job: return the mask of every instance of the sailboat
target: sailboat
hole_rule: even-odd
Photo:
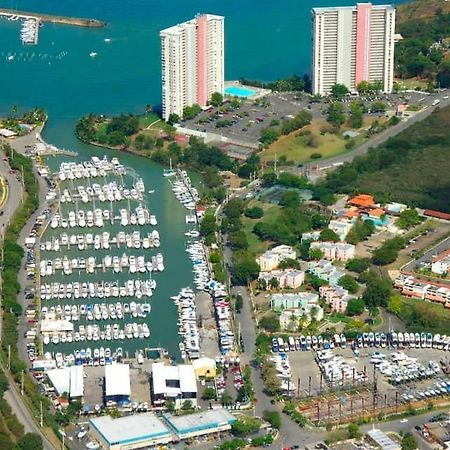
[[[171,177],[175,175],[175,173],[172,167],[172,160],[170,157],[170,169],[164,169],[164,171],[163,175],[166,177]]]

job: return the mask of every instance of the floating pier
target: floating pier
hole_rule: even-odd
[[[49,15],[45,14],[30,12],[16,11],[8,9],[0,9],[0,18],[5,17],[10,21],[22,21],[22,28],[20,37],[23,44],[26,45],[37,45],[38,43],[40,26],[45,22],[59,24],[93,28],[101,28],[107,25],[106,23],[95,19],[89,19],[69,17]]]

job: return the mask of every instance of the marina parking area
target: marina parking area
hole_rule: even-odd
[[[297,389],[300,381],[299,397],[318,395],[321,391],[321,371],[316,361],[316,352],[301,352],[289,352],[289,358],[292,374],[292,379]],[[386,360],[392,360],[392,356],[400,353],[395,349],[363,349],[358,357],[356,356],[351,348],[344,348],[334,349],[330,352],[336,356],[341,356],[350,367],[354,367],[357,373],[367,373],[367,385],[373,384],[374,365],[372,361],[374,361],[373,354],[378,354],[386,355]],[[441,370],[434,376],[403,383],[394,384],[390,382],[391,378],[375,370],[375,377],[378,387],[382,392],[397,389],[401,392],[408,392],[425,390],[434,385],[437,380],[442,380],[449,379],[445,373]],[[416,359],[418,364],[425,366],[429,365],[430,361],[434,361],[440,363],[445,357],[440,350],[434,349],[408,349],[401,352],[411,358]],[[328,391],[329,384],[323,377],[322,382],[322,392]],[[353,384],[351,376],[346,384],[349,386]]]
[[[450,392],[450,366],[448,362],[449,345],[447,336],[434,335],[430,333],[414,334],[392,332],[383,337],[379,334],[368,334],[354,340],[342,340],[342,335],[336,335],[322,345],[318,345],[319,339],[289,337],[286,344],[282,344],[280,338],[274,339],[273,344],[278,349],[270,358],[274,364],[281,384],[281,390],[288,396],[298,401],[300,412],[315,422],[325,423],[331,420],[340,422],[368,415],[388,414],[407,410],[409,408],[424,408],[431,404],[448,404]],[[314,349],[308,342],[316,342]],[[408,334],[408,344],[404,339]],[[301,342],[307,343],[302,347]],[[402,343],[398,343],[399,336]]]

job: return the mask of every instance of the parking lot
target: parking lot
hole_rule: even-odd
[[[288,356],[291,375],[291,395],[295,396],[299,402],[300,412],[314,421],[325,422],[365,416],[367,414],[375,415],[395,412],[419,404],[424,405],[446,401],[450,391],[450,378],[444,372],[446,352],[435,348],[410,348],[399,350],[388,348],[360,348],[356,351],[347,346],[346,348],[336,347],[328,352],[339,360],[341,365],[335,372],[335,381],[320,368],[317,358],[322,351],[289,351]],[[344,382],[336,380],[341,370],[346,373]]]
[[[279,121],[293,117],[302,110],[308,110],[312,115],[312,119],[318,119],[325,116],[330,102],[329,98],[313,99],[311,95],[306,93],[279,93],[273,92],[256,101],[248,100],[242,100],[240,108],[233,109],[229,101],[219,108],[211,108],[207,111],[202,112],[192,120],[181,121],[180,125],[185,128],[226,137],[234,141],[249,145],[258,146],[261,131],[273,121]],[[426,103],[427,95],[414,92],[402,96],[396,94],[388,95],[381,94],[375,97],[366,98],[367,103],[378,101],[386,102],[388,109],[395,110],[398,104],[404,103],[417,104]],[[360,97],[347,97],[343,99],[344,108],[348,110],[352,101]],[[368,113],[368,115],[376,116],[380,113]]]
[[[327,392],[328,386],[325,377],[322,377],[322,386],[321,383],[321,372],[318,365],[315,360],[316,353],[309,351],[295,351],[289,353],[289,359],[292,372],[292,379],[295,384],[300,397],[317,395],[321,392]],[[355,373],[366,373],[368,378],[366,384],[370,386],[374,380],[374,373],[372,359],[375,352],[381,353],[386,356],[386,360],[390,360],[393,354],[396,354],[397,350],[386,348],[379,349],[369,348],[360,349],[360,353],[357,357],[351,348],[348,347],[344,348],[336,348],[331,350],[332,354],[342,356],[346,364],[355,369]],[[389,377],[382,374],[377,370],[375,374],[378,390],[383,392],[397,389],[402,393],[407,393],[415,391],[427,389],[439,379],[450,379],[441,371],[434,377],[422,380],[416,380],[406,383],[402,383],[395,386],[389,382]],[[415,349],[411,348],[402,350],[406,356],[417,359],[417,363],[427,366],[431,360],[438,363],[446,357],[442,350],[432,349]],[[347,381],[347,385],[351,386],[353,383],[351,376]]]

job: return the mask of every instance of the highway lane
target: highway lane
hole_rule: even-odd
[[[44,450],[55,450],[55,448],[46,438],[39,427],[36,422],[32,417],[29,411],[23,402],[19,392],[16,391],[14,387],[10,386],[10,388],[5,392],[4,397],[10,406],[13,412],[16,416],[20,423],[22,423],[24,427],[26,433],[35,433],[41,436],[43,443]]]

